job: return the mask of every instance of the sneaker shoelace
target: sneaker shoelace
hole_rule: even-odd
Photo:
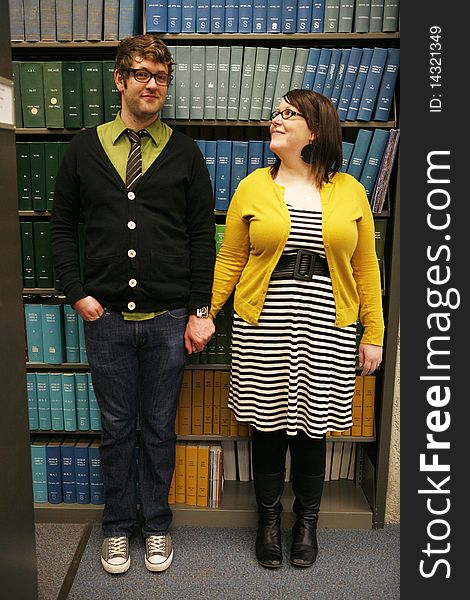
[[[108,550],[109,558],[112,558],[122,556],[126,557],[127,549],[127,538],[122,536],[117,537],[110,537],[108,543]]]
[[[147,539],[148,551],[150,556],[155,554],[159,554],[164,555],[166,547],[166,536],[151,536]]]

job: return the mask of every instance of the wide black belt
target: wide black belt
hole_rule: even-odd
[[[329,276],[329,271],[326,259],[315,252],[307,250],[299,249],[295,254],[282,254],[271,276],[271,279],[286,279],[311,280],[314,274],[320,275]]]

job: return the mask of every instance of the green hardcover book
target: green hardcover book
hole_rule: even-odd
[[[190,96],[191,92],[190,87],[190,75],[191,53],[191,46],[179,46],[175,48],[175,58],[176,62],[175,75],[175,119],[190,119]]]
[[[303,48],[297,48],[295,52],[295,56],[292,71],[291,82],[290,80],[289,90],[302,88],[303,81],[309,53],[309,49]]]
[[[43,62],[21,62],[20,67],[20,79],[23,121],[23,126],[28,128],[45,127],[45,112],[44,95],[43,72]]]
[[[161,111],[161,119],[175,119],[175,88],[177,84],[176,79],[176,72],[174,67],[173,72],[174,78],[172,83],[168,86],[167,90],[167,94],[165,103]],[[174,60],[176,55],[176,50],[175,46],[167,46]]]
[[[44,63],[43,68],[44,91],[45,103],[45,119],[47,128],[64,128],[63,84],[62,79],[62,61],[50,61]]]
[[[216,352],[216,364],[227,364],[227,317],[224,306],[217,315],[215,324],[216,326],[217,341]]]
[[[382,27],[382,32],[394,32],[398,31],[399,21],[399,0],[384,0],[383,20]]]
[[[249,120],[251,101],[252,103],[252,95],[255,65],[256,53],[256,47],[247,46],[244,50],[242,71],[241,78],[240,95],[238,115],[238,120]]]
[[[64,126],[67,128],[79,128],[83,127],[83,109],[82,86],[81,63],[77,61],[64,61],[62,64],[64,118]]]
[[[33,210],[31,176],[30,153],[30,147],[28,142],[16,142],[17,170],[17,182],[18,204],[18,210]]]
[[[383,17],[384,9],[384,0],[372,0],[370,9],[369,32],[382,32]]]
[[[219,50],[218,46],[206,46],[205,62],[204,93],[204,119],[216,120],[217,92],[217,84],[218,58]]]
[[[343,33],[351,33],[353,29],[354,12],[355,2],[352,0],[340,0],[339,14],[338,23],[338,32]]]
[[[225,229],[225,223],[216,223],[215,226],[215,234],[216,252],[217,254],[220,249],[222,245],[224,237]]]
[[[34,211],[41,212],[46,211],[46,196],[45,173],[45,153],[44,142],[29,142],[30,150],[31,179],[32,199],[32,206]]]
[[[227,120],[227,114],[228,93],[229,85],[229,75],[231,48],[223,46],[219,47],[218,62],[217,94],[216,115],[216,119],[221,120]]]
[[[323,31],[327,33],[333,33],[338,31],[338,25],[340,4],[340,0],[325,0],[324,17],[324,27]]]
[[[266,75],[265,87],[263,97],[261,120],[269,121],[270,115],[273,110],[273,101],[277,78],[281,53],[281,48],[271,48],[269,52],[269,58]]]
[[[283,96],[289,91],[296,51],[296,48],[286,47],[282,47],[281,52],[278,73],[273,99],[273,108],[276,108],[279,104]]]
[[[96,126],[104,122],[103,100],[103,66],[101,61],[81,61],[82,85],[83,109],[83,127],[88,128]]]
[[[375,236],[375,245],[377,257],[380,263],[383,260],[385,247],[385,243],[387,223],[387,219],[383,218],[374,218]]]
[[[265,47],[256,47],[256,53],[254,74],[251,103],[249,117],[250,120],[260,120],[262,111],[267,69],[269,53],[269,48]]]
[[[217,331],[206,345],[207,357],[207,364],[216,364],[217,362]]]
[[[14,89],[15,123],[16,128],[23,127],[22,108],[21,86],[20,81],[20,61],[13,61],[12,64],[13,75]]]
[[[357,0],[356,4],[354,20],[354,32],[359,33],[365,33],[369,32],[369,31],[371,1],[372,0]]]
[[[204,82],[205,62],[205,47],[198,45],[196,46],[191,46],[190,63],[190,118],[202,120],[204,116],[204,94],[205,86]]]
[[[238,116],[240,99],[240,91],[242,74],[243,58],[243,52],[244,48],[241,46],[232,46],[229,69],[229,83],[227,109],[227,120],[238,120]]]
[[[22,254],[23,287],[28,288],[36,288],[36,274],[34,258],[34,246],[33,227],[33,223],[28,221],[20,221],[21,246]]]
[[[35,221],[33,225],[34,251],[36,275],[36,286],[42,288],[53,288],[53,278],[52,263],[50,241],[50,221]]]
[[[114,61],[103,61],[103,90],[104,112],[104,118],[106,122],[114,120],[121,107],[121,97],[114,80],[114,69],[115,65]]]
[[[50,212],[52,211],[55,183],[57,173],[59,165],[59,146],[58,142],[44,142],[45,154],[45,182],[46,204],[46,209]]]

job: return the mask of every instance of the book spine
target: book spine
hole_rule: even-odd
[[[247,175],[248,147],[248,141],[233,141],[232,145],[230,187],[230,199],[232,198],[240,181]]]
[[[231,56],[229,68],[229,87],[228,92],[227,115],[227,120],[237,120],[239,107],[241,81],[243,61],[243,47],[239,46],[232,46],[231,51]]]
[[[324,17],[324,22],[323,31],[329,33],[334,33],[338,31],[339,11],[340,7],[339,4],[339,0],[325,0]]]
[[[212,420],[213,416],[213,393],[214,375],[214,371],[206,370],[204,373],[204,391],[203,424],[203,435],[211,435],[212,433],[213,424]]]
[[[182,0],[182,33],[196,33],[196,0]]]
[[[73,37],[73,23],[72,0],[56,0],[56,15],[57,41],[72,41]]]
[[[382,32],[383,19],[384,7],[384,0],[372,0],[371,3],[370,9],[369,32]]]
[[[204,80],[205,50],[205,46],[191,46],[190,61],[190,118],[203,120],[204,114],[204,96],[205,84]]]
[[[210,33],[210,0],[196,0],[196,33]]]
[[[369,31],[371,0],[356,0],[356,5],[354,27],[354,31],[357,33],[365,33],[369,32]]]
[[[77,431],[77,417],[75,391],[75,373],[61,373],[62,381],[63,404],[64,412],[64,431]]]
[[[204,76],[204,104],[203,115],[205,119],[216,120],[217,88],[218,56],[218,46],[206,46],[205,51],[205,63],[204,67],[205,71]]]
[[[47,476],[46,455],[45,444],[40,442],[33,442],[31,446],[32,482],[33,492],[33,500],[37,503],[44,503],[48,502]]]
[[[238,110],[238,120],[248,120],[250,115],[250,110],[252,99],[252,95],[254,74],[256,51],[256,47],[246,47],[244,51],[240,88],[240,96]]]
[[[44,354],[44,362],[52,364],[60,364],[64,362],[65,355],[64,352],[64,335],[63,326],[62,305],[58,304],[54,304],[48,305],[44,304],[41,306],[42,322],[42,330]]]
[[[146,31],[149,33],[165,33],[167,30],[167,4],[166,0],[146,0]]]
[[[60,452],[60,444],[49,442],[45,447],[47,478],[48,502],[52,504],[59,504],[63,502],[62,491],[61,469]]]
[[[45,168],[45,187],[46,207],[47,211],[51,212],[53,207],[53,202],[56,176],[59,168],[59,147],[57,142],[44,142]]]
[[[76,503],[76,490],[75,459],[74,450],[75,442],[64,442],[61,446],[61,467],[62,487],[63,503]]]
[[[319,60],[315,76],[314,84],[312,90],[322,94],[326,80],[332,53],[332,49],[326,48],[322,48],[320,54]]]
[[[25,313],[25,324],[27,341],[28,361],[31,362],[44,362],[42,335],[42,329],[41,306],[40,304],[25,303],[24,307]]]
[[[182,442],[178,442],[176,445],[175,468],[175,502],[178,504],[185,504],[186,500],[186,444]]]
[[[135,0],[120,0],[119,11],[118,33],[119,41],[126,37],[135,35],[138,33],[139,25],[140,9],[141,3]]]
[[[303,81],[309,53],[309,50],[305,48],[297,48],[295,52],[295,57],[293,65],[292,74],[289,89],[298,89],[302,88]]]
[[[282,0],[267,0],[267,33],[281,33],[282,29]]]
[[[75,385],[75,397],[76,403],[77,427],[79,431],[87,431],[91,429],[90,424],[90,414],[88,394],[88,380],[87,373],[74,373]]]
[[[358,110],[362,96],[364,86],[367,76],[373,52],[373,49],[369,48],[364,48],[362,52],[361,62],[358,69],[355,82],[350,101],[346,118],[347,121],[356,120]]]
[[[119,11],[119,0],[104,0],[104,10],[103,33],[103,40],[108,41],[114,41],[118,39]]]
[[[239,0],[239,12],[238,31],[241,33],[252,33],[253,5],[252,0]]]
[[[256,140],[250,140],[249,143],[248,153],[248,157],[247,174],[249,174],[258,168],[262,168],[263,156],[263,142]]]
[[[19,61],[12,61],[12,72],[14,87],[13,85],[14,98],[15,120],[15,124],[16,128],[23,127],[22,104],[21,86],[20,75],[21,66]]]
[[[364,129],[360,129],[357,135],[347,172],[354,177],[359,180],[372,136],[372,131]]]
[[[40,430],[47,431],[52,429],[52,422],[50,404],[49,373],[36,373],[37,395],[38,405],[39,427]]]
[[[381,81],[388,53],[387,48],[375,48],[371,60],[367,77],[365,81],[362,95],[357,114],[357,120],[364,121],[370,121],[372,118]]]
[[[82,90],[81,67],[80,62],[64,61],[62,64],[63,71],[62,75],[63,85],[64,126],[67,128],[81,128],[83,124],[83,109]]]
[[[334,83],[333,88],[330,99],[333,105],[333,106],[337,107],[341,94],[348,63],[351,51],[350,49],[343,49],[341,52],[341,56]]]
[[[15,41],[20,42],[25,41],[24,12],[23,7],[23,0],[10,0],[9,3],[10,34],[11,41]]]
[[[38,402],[37,396],[36,373],[27,372],[26,376],[27,388],[28,410],[28,414],[29,430],[35,430],[39,429],[39,425]]]
[[[85,441],[83,442],[77,443],[74,449],[75,472],[76,478],[76,498],[78,504],[90,504],[90,491],[89,468],[89,453],[88,446],[89,442]]]
[[[99,408],[90,373],[87,373],[88,387],[89,410],[90,412],[90,429],[93,431],[101,431],[102,428],[101,423],[100,409]]]
[[[253,33],[267,33],[267,0],[253,0]]]
[[[79,347],[78,317],[78,313],[68,304],[63,304],[64,322],[65,350],[66,358],[66,362],[76,363],[80,362]]]
[[[362,49],[353,47],[351,50],[348,61],[340,96],[336,106],[340,121],[346,120],[350,102],[352,95],[362,55]]]
[[[312,19],[311,32],[316,33],[323,32],[324,28],[325,0],[318,0],[313,2]]]
[[[316,73],[321,52],[319,48],[310,48],[306,65],[303,82],[301,87],[305,89],[312,90],[313,89]]]
[[[267,68],[262,110],[261,119],[266,121],[270,119],[270,115],[273,109],[274,96],[276,85],[281,55],[281,49],[272,47],[269,52],[269,60]]]
[[[330,99],[333,92],[336,75],[337,71],[339,67],[339,63],[341,59],[341,50],[337,49],[333,49],[332,51],[322,94]]]
[[[49,390],[52,430],[57,431],[64,431],[64,417],[62,391],[62,381],[60,373],[49,373]]]
[[[197,451],[197,485],[196,502],[197,506],[204,507],[208,507],[208,485],[209,463],[209,448],[208,444],[203,444],[199,443]]]
[[[114,120],[121,107],[121,97],[114,80],[114,61],[103,61],[102,65],[103,81],[103,104],[104,118],[105,122]]]
[[[177,46],[175,49],[175,58],[176,62],[175,75],[175,119],[189,119],[190,115],[190,75],[191,53],[191,46]]]
[[[56,9],[55,0],[40,0],[40,41],[56,41]]]
[[[215,209],[223,211],[228,209],[230,201],[230,176],[231,154],[232,147],[230,141],[226,140],[217,140],[216,174],[215,189]]]
[[[223,120],[227,119],[227,111],[228,99],[229,83],[230,69],[229,71],[231,48],[229,47],[219,46],[218,65],[217,94],[217,103],[216,118],[219,120]]]
[[[350,33],[353,31],[355,2],[350,0],[340,0],[339,14],[338,21],[338,32],[343,33]]]
[[[161,119],[175,119],[175,91],[178,87],[178,74],[175,68],[173,72],[174,78],[173,83],[167,89],[167,93],[166,100],[161,112]],[[167,47],[176,63],[176,46],[167,46]]]
[[[297,0],[282,0],[281,15],[281,31],[285,34],[289,34],[296,33],[297,23]]]
[[[103,25],[103,13],[104,11],[103,0],[88,0],[87,9],[87,41],[99,41],[103,39],[103,35],[102,31]]]
[[[197,444],[189,443],[186,445],[185,464],[185,468],[186,478],[185,482],[186,498],[186,504],[190,506],[197,506],[197,467],[198,463],[197,456]]]
[[[382,32],[394,32],[398,31],[399,11],[399,0],[384,0],[384,8],[383,15]]]
[[[20,67],[20,79],[22,106],[23,123],[24,127],[32,128],[39,127],[45,127],[45,112],[44,95],[43,72],[43,63],[39,62],[21,62]]]
[[[168,3],[167,13],[168,25],[168,33],[180,33],[182,25],[181,22],[182,19],[181,14],[182,7],[181,6],[181,0],[169,0]]]
[[[32,189],[32,199],[33,209],[37,212],[41,212],[45,211],[47,206],[46,193],[45,170],[45,153],[44,142],[29,142],[30,152],[31,183]]]
[[[90,496],[90,503],[95,505],[104,503],[104,487],[99,446],[99,442],[92,442],[88,448],[89,458],[89,474]]]
[[[34,249],[33,226],[33,222],[21,221],[20,224],[21,244],[22,260],[23,284],[25,288],[32,288],[36,287],[36,276],[34,260]]]
[[[359,182],[363,184],[369,199],[370,199],[373,189],[380,167],[385,149],[389,138],[390,133],[388,130],[376,129],[375,128],[361,174]]]
[[[400,56],[400,50],[396,48],[389,48],[387,59],[377,96],[377,101],[373,116],[373,120],[382,121],[388,121],[393,101],[393,97],[399,68]]]
[[[81,61],[82,86],[83,108],[83,124],[85,128],[90,128],[98,125],[104,122],[103,97],[103,86],[102,61]]]
[[[85,41],[87,38],[87,3],[82,0],[72,0],[72,13],[73,17],[72,28],[72,35],[73,41]]]

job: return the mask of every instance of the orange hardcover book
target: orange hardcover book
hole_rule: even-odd
[[[373,375],[364,376],[363,402],[362,417],[362,436],[371,437],[374,433],[374,414],[375,392],[376,377]]]
[[[175,504],[176,502],[176,494],[175,477],[175,472],[174,470],[170,485],[168,496],[168,503],[171,504]]]
[[[192,371],[185,369],[180,396],[178,412],[179,422],[178,430],[180,435],[187,435],[191,434],[191,404],[192,382]]]
[[[213,424],[213,398],[214,376],[214,371],[208,370],[204,372],[204,395],[203,418],[203,432],[206,436],[212,434]]]
[[[199,443],[197,453],[198,464],[197,465],[197,506],[204,507],[208,507],[208,488],[209,466],[209,443]]]
[[[220,435],[220,411],[221,389],[221,371],[214,371],[213,394],[213,408],[212,433],[216,435]]]
[[[221,371],[221,390],[220,413],[220,434],[226,436],[230,436],[230,428],[231,412],[228,406],[229,382],[229,371]]]
[[[351,436],[362,436],[362,406],[363,396],[364,376],[356,376],[355,387],[352,402],[352,418],[353,424],[351,428]]]
[[[197,435],[202,435],[203,433],[204,396],[204,370],[193,370],[192,386],[192,390],[191,433]]]
[[[186,446],[186,504],[192,506],[197,506],[197,481],[198,459],[198,447],[196,443],[188,443]]]
[[[230,436],[237,436],[239,435],[238,426],[238,422],[233,412],[230,409]]]
[[[185,504],[186,499],[185,495],[186,481],[185,467],[186,463],[186,459],[185,455],[186,451],[186,444],[183,442],[176,444],[175,478],[175,503],[180,504]]]

